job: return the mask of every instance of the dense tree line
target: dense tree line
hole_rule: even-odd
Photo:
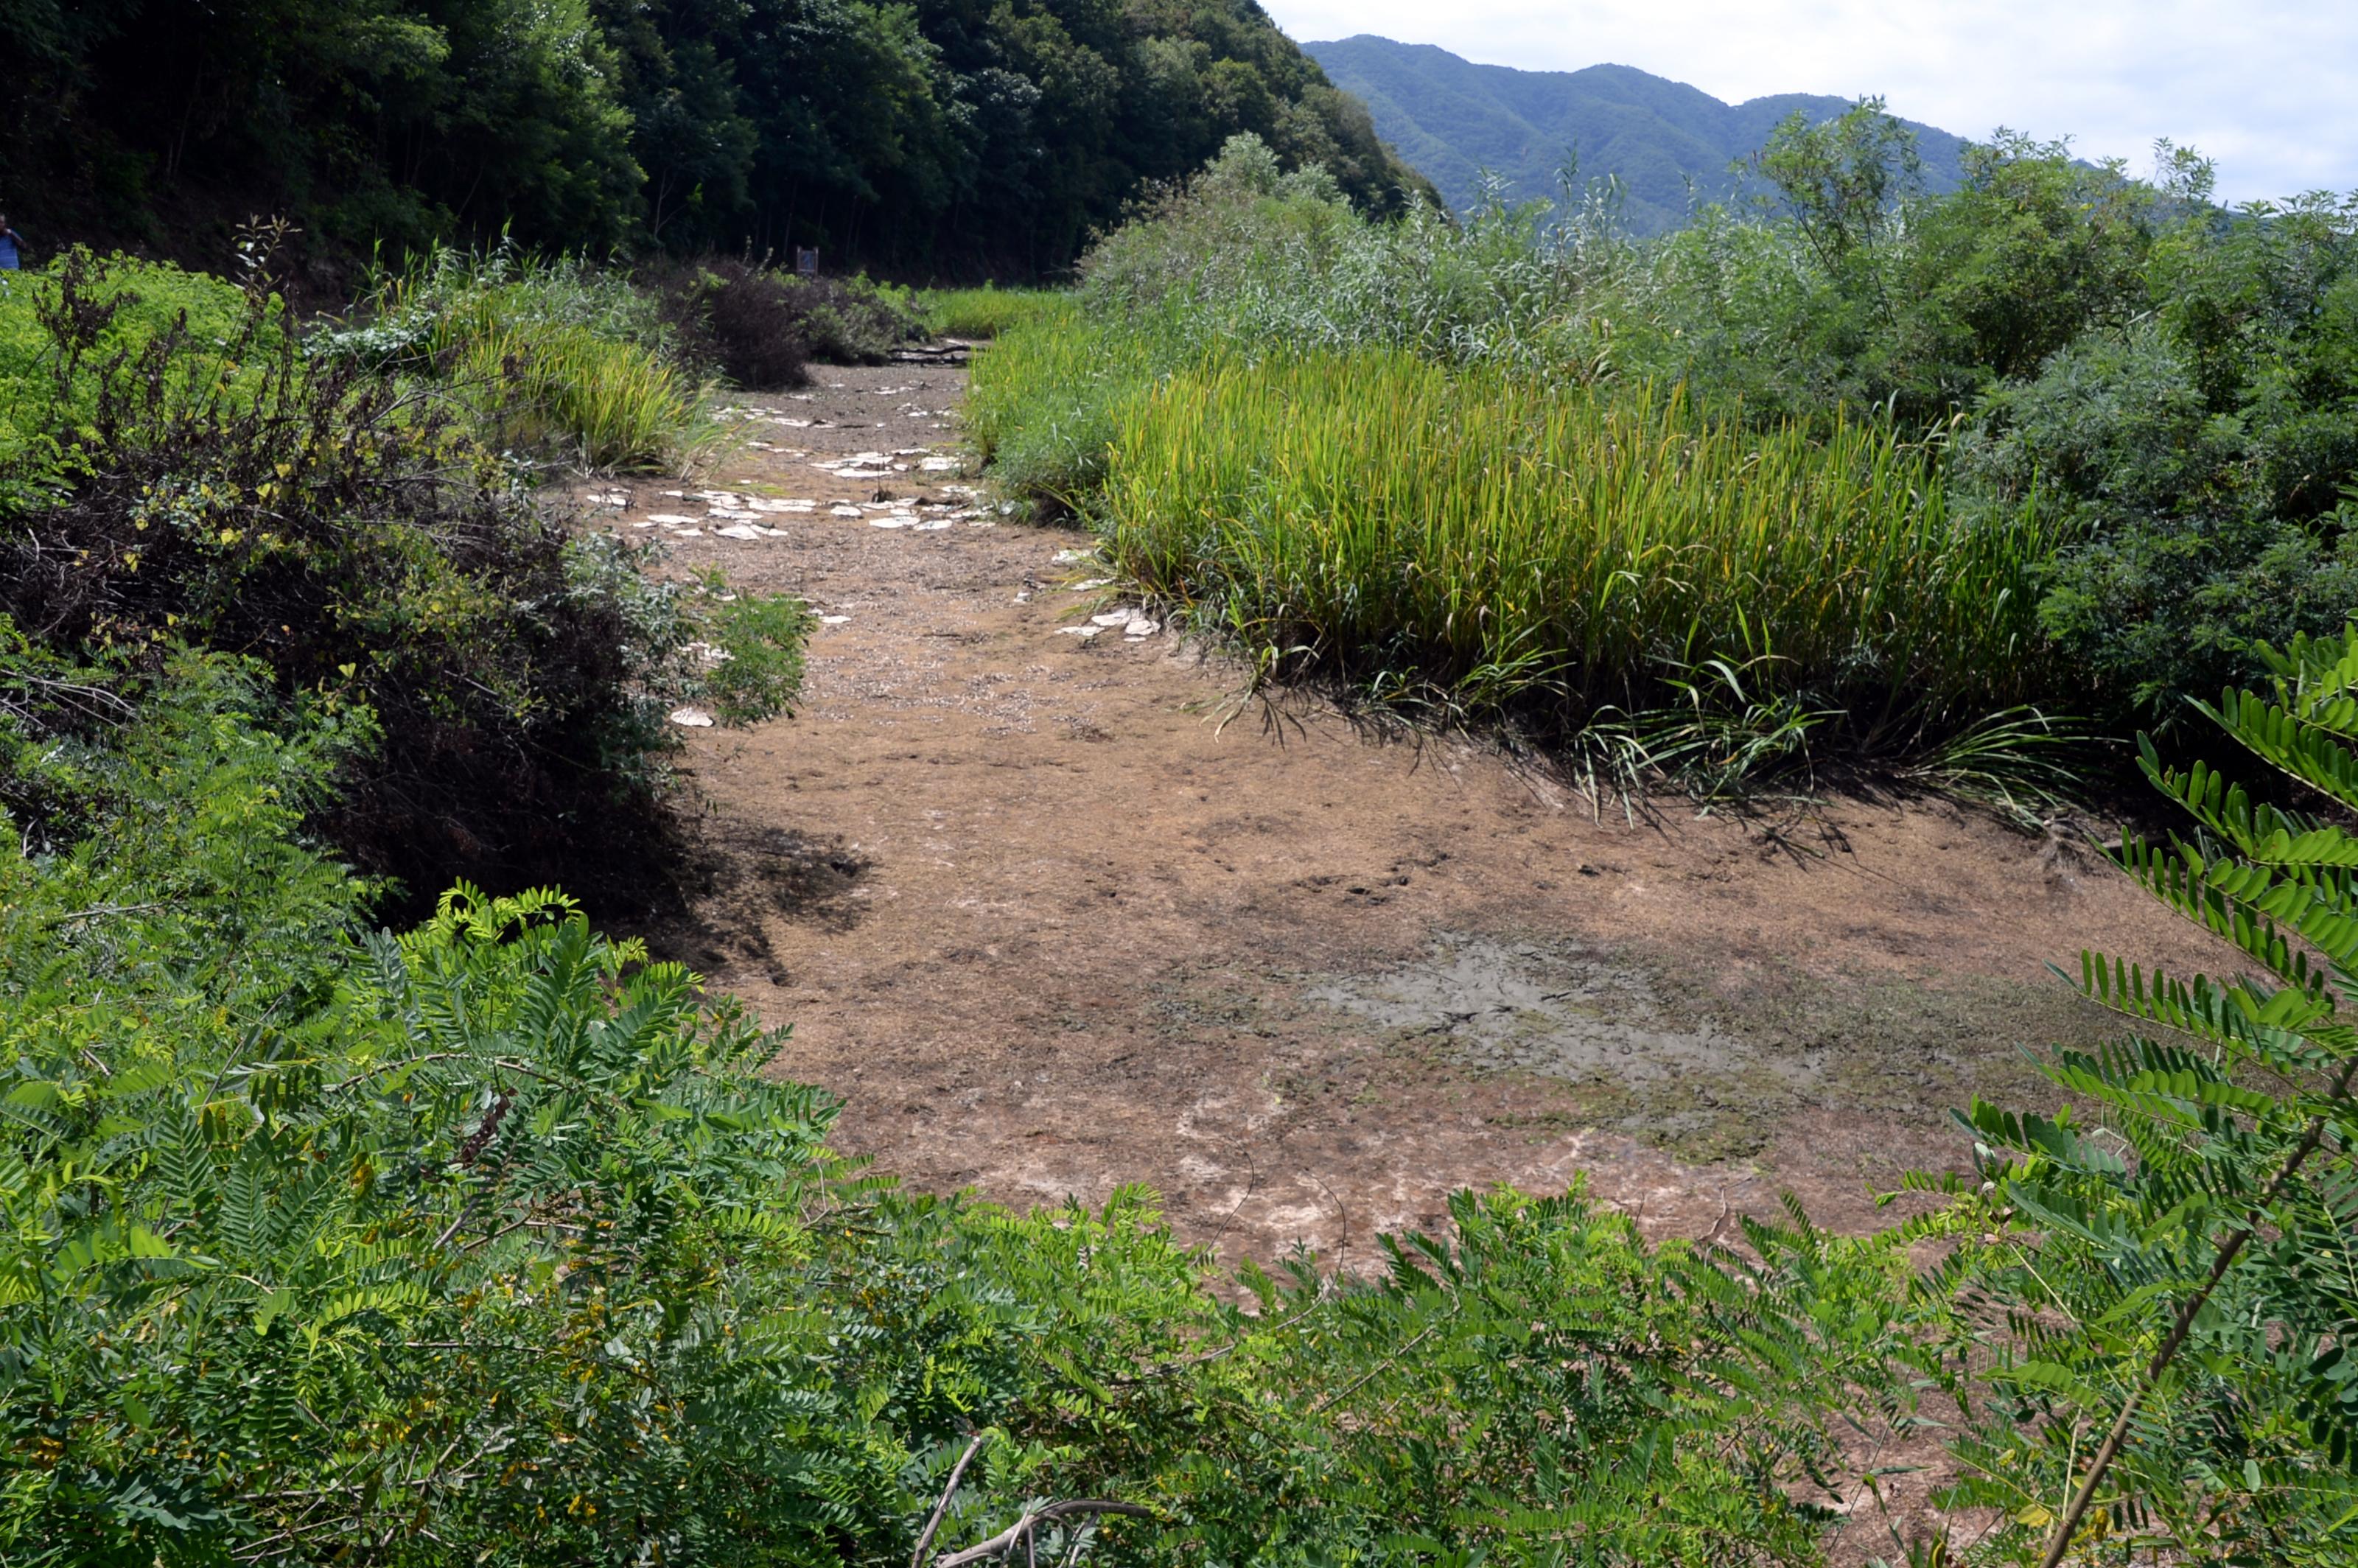
[[[37,241],[89,235],[209,255],[230,223],[259,209],[291,214],[329,251],[511,233],[528,244],[570,250],[821,247],[830,259],[927,274],[1054,272],[1146,185],[1193,170],[1236,131],[1256,132],[1291,165],[1321,162],[1363,207],[1390,211],[1422,183],[1377,140],[1369,118],[1249,0],[22,0],[0,9],[0,56],[12,63],[0,100],[0,202]]]

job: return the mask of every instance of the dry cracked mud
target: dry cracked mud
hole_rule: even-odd
[[[1268,1260],[1304,1245],[1332,1264],[1366,1265],[1379,1230],[1440,1223],[1450,1190],[1500,1183],[1553,1191],[1578,1178],[1657,1234],[1704,1235],[1792,1190],[1823,1223],[1862,1227],[1906,1168],[1954,1166],[1965,1149],[1945,1113],[1973,1095],[2042,1098],[2026,1049],[2108,1031],[2045,967],[2091,946],[2186,966],[2211,956],[2097,860],[1941,800],[1832,800],[1772,823],[1702,815],[1674,801],[1634,823],[1475,741],[1368,731],[1308,697],[1238,708],[1236,672],[1114,597],[1084,535],[1010,521],[957,471],[960,369],[897,365],[825,372],[807,394],[743,400],[752,443],[702,483],[600,485],[600,525],[671,538],[675,569],[720,565],[741,585],[805,595],[822,615],[798,715],[749,730],[690,730],[687,760],[718,876],[693,917],[653,935],[791,1033],[773,1069],[841,1096],[840,1142],[911,1184],[1022,1205],[1102,1200],[1121,1183],[1152,1184],[1183,1237]]]

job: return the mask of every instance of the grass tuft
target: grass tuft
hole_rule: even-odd
[[[1680,393],[1553,388],[1491,369],[1449,369],[1397,351],[1305,354],[1257,363],[1228,355],[1079,406],[1064,439],[1080,446],[1090,414],[1111,427],[1095,511],[1116,565],[1154,593],[1262,650],[1292,650],[1293,665],[1325,665],[1381,689],[1425,692],[1467,716],[1536,715],[1569,730],[1602,711],[1687,710],[1691,742],[1720,755],[1719,719],[1769,714],[1784,752],[1831,722],[1868,746],[2025,699],[2035,675],[2031,576],[2050,545],[2035,509],[1973,522],[1951,513],[1932,454],[1876,420],[1756,427],[1698,410]]]

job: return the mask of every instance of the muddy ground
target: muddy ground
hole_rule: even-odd
[[[961,370],[899,365],[826,372],[809,394],[747,399],[749,446],[702,482],[614,486],[605,525],[670,539],[676,568],[719,564],[742,586],[805,594],[822,614],[799,714],[748,731],[692,728],[687,762],[719,875],[693,919],[659,938],[792,1033],[774,1070],[841,1095],[840,1142],[913,1184],[1024,1205],[1100,1201],[1120,1183],[1152,1184],[1184,1237],[1267,1260],[1304,1245],[1330,1262],[1366,1264],[1379,1230],[1438,1225],[1452,1188],[1501,1183],[1554,1191],[1577,1179],[1659,1233],[1706,1234],[1793,1191],[1823,1222],[1864,1227],[1906,1168],[1956,1166],[1966,1151],[1946,1113],[1974,1095],[2042,1099],[2026,1048],[2099,1037],[2108,1027],[2044,968],[2089,946],[2180,964],[2202,956],[2118,877],[2060,836],[2029,835],[1946,802],[1837,799],[1739,818],[1668,801],[1637,822],[1473,740],[1370,731],[1310,698],[1238,705],[1237,672],[1162,627],[1130,625],[1080,534],[1017,524],[956,470]]]

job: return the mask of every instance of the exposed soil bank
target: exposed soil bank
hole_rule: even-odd
[[[806,594],[825,615],[801,715],[749,732],[694,731],[689,763],[723,872],[694,925],[662,939],[794,1034],[775,1069],[843,1095],[842,1142],[914,1184],[1030,1205],[1152,1184],[1184,1236],[1269,1259],[1299,1243],[1362,1264],[1379,1229],[1437,1223],[1449,1189],[1502,1182],[1558,1189],[1576,1175],[1660,1231],[1700,1234],[1792,1188],[1827,1223],[1872,1224],[1871,1195],[1911,1165],[1951,1166],[1964,1150],[1944,1113],[1975,1092],[2027,1102],[2039,1084],[2020,1049],[2106,1032],[2044,968],[2089,946],[2180,965],[2205,956],[2118,876],[1944,803],[1837,803],[1773,830],[1667,804],[1658,824],[1632,826],[1478,746],[1372,737],[1313,704],[1228,715],[1234,676],[1160,629],[1071,631],[1120,607],[1087,582],[1086,537],[1000,521],[925,456],[954,451],[958,370],[905,366],[827,373],[807,398],[754,398],[761,441],[710,482],[724,504],[629,484],[618,527],[669,516],[681,565],[722,564],[742,583]]]

